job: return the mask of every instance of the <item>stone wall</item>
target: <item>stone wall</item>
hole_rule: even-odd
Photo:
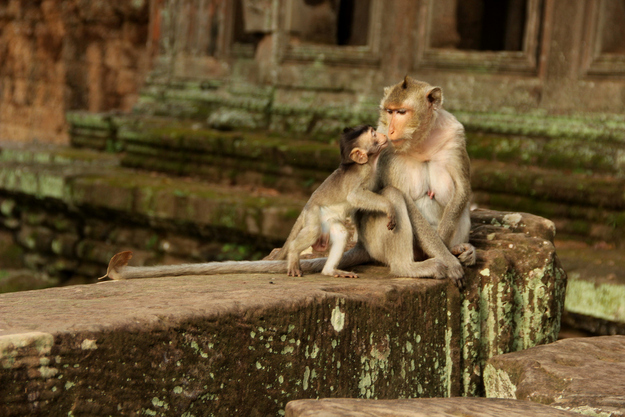
[[[230,185],[253,184],[307,197],[335,167],[338,160],[336,145],[327,143],[337,140],[339,127],[365,122],[375,123],[375,113],[349,114],[349,110],[335,113],[331,122],[320,122],[324,116],[313,109],[307,112],[295,107],[288,109],[274,105],[273,100],[244,101],[227,100],[213,92],[197,91],[166,95],[150,102],[144,97],[139,107],[157,109],[160,116],[69,113],[72,146],[86,148],[124,150],[120,163],[128,167],[152,170],[170,174],[200,176],[208,181]],[[624,130],[616,129],[613,124],[590,119],[580,120],[574,125],[561,118],[527,118],[522,123],[514,118],[479,116],[460,112],[455,115],[467,127],[467,149],[472,161],[472,185],[475,205],[499,210],[530,212],[550,219],[557,225],[559,237],[618,247],[625,245],[625,198],[620,191],[625,187]],[[309,127],[309,133],[286,134],[253,132],[243,122],[259,124],[255,128],[264,132],[281,123],[287,131]],[[219,113],[220,128],[230,127],[230,132],[209,129],[204,122],[216,120]],[[168,113],[181,115],[176,119],[161,117]],[[507,133],[496,133],[503,127]]]
[[[30,145],[2,149],[0,153],[0,292],[26,289],[18,282],[6,283],[3,268],[27,267],[51,278],[29,288],[71,283],[92,282],[104,273],[110,257],[121,250],[134,250],[137,264],[159,264],[234,259],[258,259],[284,240],[305,202],[304,198],[286,197],[264,189],[250,186],[230,188],[184,178],[173,178],[151,172],[142,172],[119,167],[119,155],[67,148]]]
[[[250,236],[216,227],[193,227],[174,221],[152,221],[148,218],[137,216],[131,219],[125,214],[100,208],[78,210],[54,199],[41,200],[20,194],[8,194],[0,192],[0,276],[0,293],[65,285],[96,282],[96,278],[103,275],[110,257],[122,249],[133,249],[133,263],[144,265],[247,259],[259,259],[280,243],[273,240]],[[27,268],[30,272],[26,273],[20,268]],[[105,199],[114,193],[105,194]]]
[[[115,109],[129,110],[137,98],[137,94],[149,65],[146,49],[148,20],[148,0],[127,1],[121,0],[88,2],[77,0],[8,0],[0,3],[0,107],[0,140],[24,142],[68,143],[68,138],[65,111],[73,109],[85,109],[96,112]]]

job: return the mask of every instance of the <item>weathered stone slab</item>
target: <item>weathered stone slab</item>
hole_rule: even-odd
[[[109,415],[140,413],[159,415],[277,415],[291,399],[333,396],[381,398],[458,395],[461,381],[449,371],[458,369],[459,323],[459,291],[446,281],[384,278],[384,268],[371,267],[361,271],[362,279],[352,280],[314,276],[299,278],[263,275],[242,275],[125,281],[0,295],[0,408],[0,415],[96,414]]]
[[[554,341],[558,335],[566,278],[553,249],[554,224],[545,219],[521,213],[501,213],[481,210],[473,213],[472,240],[478,251],[478,265],[466,270],[466,289],[461,293],[446,281],[387,278],[385,267],[361,267],[362,279],[355,280],[308,276],[302,279],[265,275],[239,275],[127,281],[0,295],[0,337],[6,342],[1,357],[0,384],[9,388],[0,391],[0,413],[55,410],[109,414],[132,412],[161,413],[274,414],[284,409],[287,400],[324,397],[393,398],[470,395],[481,394],[482,372],[486,360],[495,355]]]
[[[478,261],[476,266],[465,270],[469,284],[465,290],[462,307],[462,330],[463,334],[462,357],[463,393],[471,395],[482,394],[481,372],[487,358],[503,353],[526,349],[536,345],[555,341],[559,332],[561,316],[564,306],[564,295],[566,287],[566,274],[561,266],[552,242],[555,235],[555,228],[552,221],[525,213],[511,213],[482,210],[472,211],[472,222],[471,241],[478,250]]]
[[[564,339],[549,345],[540,346],[520,352],[511,353],[494,357],[489,360],[484,372],[487,397],[510,398],[532,401],[550,405],[557,408],[595,416],[625,416],[625,383],[623,377],[625,373],[625,336],[606,336],[603,337]]]
[[[572,313],[575,317],[570,317],[572,324],[582,329],[596,334],[602,332],[602,329],[619,333],[625,329],[625,249],[600,249],[586,248],[578,249],[573,247],[557,251],[565,264],[569,279],[565,301],[565,308],[568,313]]]
[[[528,416],[541,417],[555,417],[578,416],[580,414],[558,410],[543,405],[527,402],[497,399],[475,398],[458,398],[442,399],[438,398],[420,399],[376,400],[346,399],[327,399],[316,400],[299,400],[288,402],[286,409],[286,417],[314,417],[318,416],[331,417],[428,417],[432,416],[443,417],[498,417],[502,416],[511,417],[524,417]]]

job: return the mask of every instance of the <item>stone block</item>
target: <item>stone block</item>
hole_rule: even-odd
[[[51,249],[53,253],[57,255],[61,255],[72,259],[75,255],[75,249],[80,237],[75,234],[65,233],[55,236],[51,243]]]
[[[473,395],[481,394],[481,375],[486,359],[500,354],[529,348],[535,345],[554,342],[559,334],[566,287],[566,272],[562,268],[553,244],[556,229],[551,221],[530,214],[477,210],[472,212],[471,242],[476,246],[478,253],[477,265],[466,270],[468,284],[462,302],[463,332],[463,392]]]
[[[276,415],[291,399],[324,396],[357,396],[366,398],[406,396],[442,396],[458,392],[458,380],[450,379],[449,370],[458,359],[452,352],[459,341],[457,333],[450,334],[449,324],[458,317],[447,312],[457,310],[459,291],[445,281],[425,280],[383,279],[378,268],[364,270],[360,281],[314,276],[297,279],[284,276],[242,275],[125,281],[0,295],[0,338],[2,349],[0,373],[0,414],[31,412],[118,414],[137,412],[210,415]],[[27,393],[37,391],[36,398]]]
[[[88,239],[83,239],[77,243],[76,248],[75,246],[76,257],[82,261],[87,261],[102,264],[106,264],[108,259],[118,252],[119,248],[110,244]]]
[[[71,197],[74,202],[79,205],[97,208],[104,208],[123,212],[132,213],[134,204],[134,190],[131,184],[120,177],[116,178],[108,177],[84,177],[75,179],[72,185],[72,193]]]
[[[114,233],[115,225],[108,222],[104,220],[93,217],[90,217],[85,220],[85,223],[82,232],[86,238],[90,238],[96,240],[107,240],[110,235]]]
[[[0,198],[0,213],[5,216],[8,217],[12,217],[16,215],[17,214],[17,210],[16,209],[17,205],[15,200],[10,198]]]
[[[572,247],[559,250],[566,261],[567,271],[569,278],[566,295],[565,307],[568,312],[587,317],[615,323],[625,329],[625,253],[623,249],[577,248]],[[580,327],[586,330],[592,331],[597,329],[589,328],[590,320],[585,326],[582,322]]]
[[[16,239],[18,243],[28,249],[44,253],[50,253],[54,237],[54,233],[48,228],[41,226],[29,226],[23,225],[16,235]]]
[[[200,257],[200,240],[181,235],[174,235],[170,234],[164,238],[159,243],[159,249],[169,254],[181,256],[197,258]]]
[[[15,269],[23,267],[22,258],[23,249],[18,245],[14,237],[13,233],[0,229],[0,270],[7,268]]]
[[[508,398],[531,401],[549,405],[556,408],[594,416],[625,416],[625,383],[622,378],[625,373],[625,336],[606,336],[601,337],[564,339],[548,345],[539,346],[523,351],[493,357],[488,361],[484,374],[487,397]]]
[[[503,213],[480,210],[473,213],[472,241],[478,250],[478,265],[466,269],[466,289],[460,292],[446,280],[388,278],[386,267],[364,266],[356,268],[362,279],[354,280],[323,277],[314,273],[301,279],[269,274],[242,274],[121,281],[0,296],[0,337],[19,338],[23,332],[41,332],[40,340],[54,340],[48,353],[35,352],[12,345],[1,357],[0,385],[0,414],[19,413],[29,408],[41,413],[84,410],[98,414],[151,413],[245,414],[273,415],[284,411],[287,401],[306,398],[343,397],[370,399],[469,395],[482,394],[482,372],[489,357],[554,341],[558,334],[566,277],[559,265],[551,240],[555,231],[550,221],[523,213]],[[86,239],[77,245],[77,256],[84,261],[77,269],[94,277],[116,248]],[[151,252],[138,252],[138,264],[150,263]],[[41,394],[36,400],[26,394],[35,391]],[[54,263],[42,257],[41,266]]]
[[[524,417],[528,416],[539,417],[572,417],[580,414],[558,410],[539,404],[512,400],[477,398],[423,399],[370,400],[339,398],[316,400],[298,400],[289,402],[285,408],[286,417],[315,417],[319,416],[332,417],[372,416],[379,417],[428,417],[432,416],[441,417],[455,417],[459,416],[474,417]]]

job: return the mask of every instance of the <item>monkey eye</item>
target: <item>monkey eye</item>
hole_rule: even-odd
[[[401,109],[397,110],[397,113],[400,114],[406,114],[406,109]]]

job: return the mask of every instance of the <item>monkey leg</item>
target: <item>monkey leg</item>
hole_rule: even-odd
[[[337,269],[337,266],[343,254],[347,241],[349,235],[344,225],[339,222],[333,222],[330,226],[329,231],[331,246],[330,252],[324,268],[321,272],[323,275],[339,277],[358,278],[357,274],[352,272],[348,272]]]
[[[287,276],[302,277],[302,270],[300,264],[300,255],[303,250],[316,243],[322,232],[321,223],[318,210],[314,211],[311,210],[306,217],[304,226],[290,243],[288,248],[287,263]]]
[[[369,254],[363,245],[361,241],[358,241],[355,247],[344,253],[342,257],[338,266],[341,269],[345,269],[355,267],[353,266],[364,264],[372,261],[373,259]],[[357,224],[358,222],[356,219],[355,221]]]
[[[385,215],[370,213],[362,213],[359,228],[359,238],[372,258],[384,263],[390,267],[390,273],[396,276],[420,278],[435,278],[439,279],[447,277],[446,265],[438,258],[429,259],[421,262],[414,262],[413,241],[413,234],[410,219],[403,194],[393,187],[386,187],[382,193],[392,204],[396,213],[396,226],[392,232],[387,229],[387,219]]]
[[[476,264],[476,251],[473,245],[469,243],[469,236],[471,224],[470,217],[470,208],[467,206],[459,219],[457,228],[451,240],[450,246],[452,254],[456,256],[463,265],[470,266]]]
[[[421,250],[431,257],[440,261],[444,266],[446,270],[445,276],[449,277],[461,290],[464,286],[464,271],[460,262],[455,256],[453,256],[434,228],[429,223],[414,203],[410,198],[402,194],[414,237]],[[468,230],[465,237],[468,241]]]

